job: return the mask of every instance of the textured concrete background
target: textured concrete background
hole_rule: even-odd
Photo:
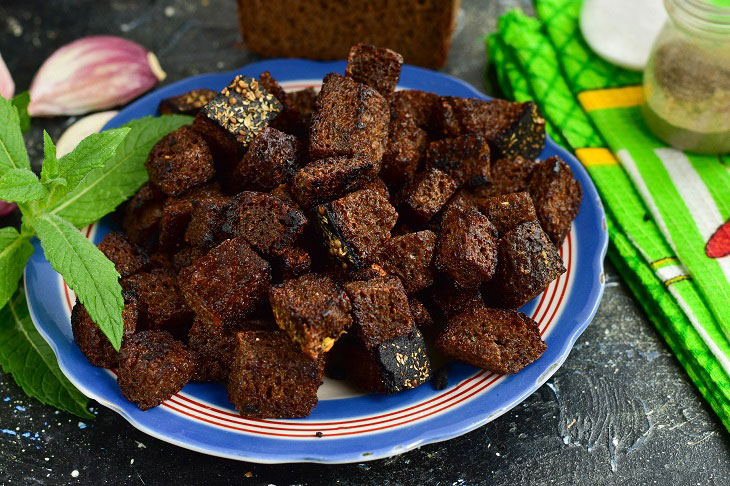
[[[269,466],[236,462],[202,455],[169,445],[137,431],[114,412],[94,404],[96,419],[87,423],[26,398],[8,375],[0,374],[0,484],[171,484],[331,484],[335,483],[394,484],[623,484],[730,484],[730,443],[728,435],[694,388],[684,372],[609,266],[606,293],[597,315],[556,375],[522,404],[486,426],[451,441],[430,445],[397,457],[369,463],[335,466],[298,464]],[[14,76],[19,90],[26,89],[40,64],[55,48],[86,34],[112,34],[134,39],[157,53],[170,82],[201,72],[228,70],[258,59],[240,46],[233,0],[75,0],[3,0],[0,6],[0,50]],[[483,81],[485,58],[482,36],[494,28],[497,16],[505,10],[528,2],[515,0],[477,1],[462,0],[463,10],[446,71],[492,93]],[[32,158],[39,159],[42,128],[56,139],[74,119],[36,120],[28,137]]]

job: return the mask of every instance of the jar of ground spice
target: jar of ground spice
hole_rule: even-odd
[[[644,75],[645,101],[643,107],[644,118],[654,134],[676,148],[701,153],[717,153],[730,152],[730,0],[664,0],[670,18],[656,39]]]

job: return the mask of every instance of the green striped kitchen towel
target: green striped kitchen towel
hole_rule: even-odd
[[[490,63],[496,68],[498,82],[506,95],[518,100],[535,99],[546,117],[548,133],[559,143],[573,149],[592,177],[604,201],[612,244],[608,254],[690,376],[726,426],[730,430],[730,344],[723,312],[727,312],[727,300],[722,307],[722,294],[705,285],[722,286],[726,294],[730,287],[727,280],[692,279],[708,262],[688,262],[689,255],[698,254],[676,245],[679,240],[685,245],[688,237],[673,237],[671,232],[679,223],[672,212],[672,224],[667,224],[666,206],[674,208],[678,200],[673,193],[659,190],[663,197],[650,200],[634,188],[643,186],[642,171],[630,169],[638,164],[644,167],[645,153],[660,144],[644,130],[641,119],[635,117],[641,100],[640,73],[623,70],[600,59],[590,51],[581,37],[578,26],[581,0],[536,0],[536,7],[540,20],[527,17],[517,10],[500,18],[498,32],[487,39]],[[628,147],[620,135],[635,131],[652,140],[652,146],[643,139]],[[711,193],[716,201],[723,201],[730,184],[726,191],[714,186]],[[670,149],[664,148],[655,157],[663,165]],[[722,249],[723,229],[713,232]],[[701,244],[702,258],[708,260],[706,244]],[[698,162],[698,157],[676,152],[691,161]],[[625,112],[633,113],[632,124],[627,123]],[[718,226],[728,218],[721,213]],[[643,187],[655,187],[653,179]],[[632,156],[628,167],[623,159]],[[716,178],[715,168],[707,169]],[[693,221],[689,229],[698,228]]]

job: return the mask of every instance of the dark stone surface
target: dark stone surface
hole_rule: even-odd
[[[298,464],[269,466],[218,459],[175,447],[137,431],[116,413],[93,403],[96,419],[87,423],[26,398],[8,375],[0,375],[0,484],[232,484],[332,484],[336,483],[393,484],[652,484],[730,484],[730,442],[726,431],[701,398],[671,353],[608,265],[606,294],[596,317],[555,376],[521,405],[480,429],[450,441],[429,445],[400,456],[368,463],[336,466]],[[26,89],[39,65],[56,48],[83,35],[105,33],[126,36],[157,52],[170,82],[202,72],[232,69],[258,59],[239,47],[233,0],[110,0],[53,1],[37,0],[4,0],[0,6],[0,48],[20,90]],[[484,54],[482,36],[494,27],[499,12],[527,2],[462,0],[464,10],[446,71],[483,88]],[[34,120],[28,139],[33,159],[39,159],[42,128],[56,139],[74,119]]]

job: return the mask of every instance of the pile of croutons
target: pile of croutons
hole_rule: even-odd
[[[119,211],[123,233],[110,232],[98,246],[117,265],[125,301],[123,342],[117,354],[78,301],[71,314],[75,340],[93,365],[116,369],[122,394],[143,409],[155,407],[191,381],[225,382],[231,402],[246,417],[305,417],[314,409],[324,373],[349,380],[367,392],[394,393],[421,385],[432,377],[430,352],[498,373],[514,373],[538,358],[546,348],[536,323],[518,310],[566,270],[558,252],[581,203],[582,190],[566,163],[556,157],[535,161],[545,145],[544,122],[534,104],[440,96],[422,91],[395,91],[404,59],[392,50],[357,44],[350,52],[345,75],[327,74],[318,93],[311,89],[286,93],[267,71],[257,80],[239,75],[219,93],[201,89],[163,101],[160,112],[195,114],[195,122],[166,136],[155,145],[146,163],[150,181]]]

